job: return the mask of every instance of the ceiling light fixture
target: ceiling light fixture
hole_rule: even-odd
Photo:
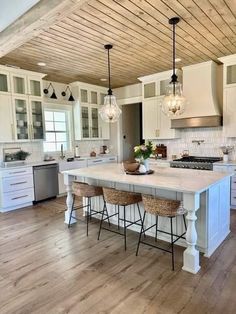
[[[182,59],[180,58],[175,58],[175,61],[176,63],[181,62]]]
[[[40,66],[44,66],[42,67],[46,66],[46,63],[42,62],[38,62],[37,65]]]
[[[70,93],[69,99],[68,97],[68,101],[75,101],[74,97],[73,97],[71,89],[69,85],[68,84],[66,88],[64,92],[63,90],[61,94],[64,98],[66,96],[67,92],[68,89]]]
[[[107,81],[107,78],[101,78],[100,81],[104,81],[103,82]]]
[[[108,44],[103,47],[107,50],[108,54],[108,74],[109,86],[108,93],[104,98],[104,105],[99,109],[99,113],[101,117],[105,122],[109,122],[113,123],[118,121],[121,113],[121,109],[118,106],[116,101],[116,97],[112,94],[111,83],[110,64],[110,55],[109,53],[113,46],[110,44]]]
[[[48,86],[48,87],[43,90],[44,94],[48,94],[49,90],[50,86],[51,87],[53,91],[51,96],[49,97],[52,99],[57,99],[57,97],[55,93],[55,90],[51,82],[50,82]]]
[[[162,109],[164,113],[168,116],[176,116],[180,115],[184,112],[185,108],[186,99],[185,98],[182,94],[182,85],[178,80],[178,78],[176,74],[175,64],[176,60],[175,49],[175,28],[178,23],[179,23],[180,19],[179,17],[174,17],[170,19],[169,20],[169,24],[174,26],[173,27],[173,73],[171,77],[171,80],[166,89],[166,94],[162,102]]]

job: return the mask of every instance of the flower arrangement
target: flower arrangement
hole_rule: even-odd
[[[154,151],[154,147],[152,142],[150,141],[147,142],[147,143],[137,146],[134,147],[134,157],[141,160],[145,160],[145,159],[149,158]]]
[[[235,146],[221,146],[220,148],[225,156],[226,155],[227,155],[233,151],[234,147]]]

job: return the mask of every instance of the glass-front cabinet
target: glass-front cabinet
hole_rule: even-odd
[[[28,89],[29,95],[34,96],[41,97],[42,95],[42,84],[41,80],[36,77],[30,76],[28,78]]]
[[[0,71],[0,90],[1,94],[2,92],[6,93],[10,92],[10,86],[9,77],[9,73],[4,71]]]
[[[89,110],[88,106],[82,106],[81,109],[81,116],[82,132],[82,138],[89,138],[90,136],[89,131],[90,127],[89,122]]]
[[[20,140],[38,140],[44,138],[43,115],[42,108],[42,102],[36,99],[29,99],[26,97],[14,97],[13,100],[14,107],[15,129],[15,139]]]
[[[14,97],[13,99],[14,109],[15,123],[16,133],[15,131],[15,136],[17,140],[25,140],[29,139],[29,121],[28,107],[26,98],[18,98]]]
[[[98,120],[99,122],[98,117],[98,108],[96,108],[92,107],[91,110],[91,138],[99,138],[99,129]]]
[[[87,105],[82,105],[81,108],[81,118],[82,134],[82,138],[85,139],[94,138],[99,138],[99,123],[98,112],[98,108],[93,106]]]
[[[44,128],[42,106],[43,95],[42,90],[42,78],[46,75],[39,73],[18,69],[6,66],[0,65],[0,110],[1,122],[4,127],[2,131],[2,135],[0,137],[0,142],[5,141],[28,140],[39,140],[44,138]]]
[[[44,139],[43,117],[42,102],[38,100],[30,99],[30,109],[31,133],[31,139]]]
[[[27,88],[26,83],[27,83],[25,75],[15,74],[11,74],[12,88],[13,95],[14,94],[19,94],[23,95],[27,94]]]
[[[103,121],[99,114],[99,109],[104,103],[104,98],[107,94],[107,87],[98,86],[81,82],[73,82],[72,85],[73,94],[78,95],[78,98],[73,107],[74,117],[74,128],[75,140],[83,140],[110,139],[110,124]],[[80,118],[78,121],[78,115]]]

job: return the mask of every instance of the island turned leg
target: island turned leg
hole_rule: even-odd
[[[71,213],[73,202],[72,187],[72,183],[74,179],[74,176],[71,176],[67,174],[64,174],[64,183],[66,186],[67,196],[66,201],[67,209],[65,212],[65,221],[63,221],[67,224],[69,224],[70,213]],[[70,224],[76,223],[76,220],[72,218],[71,219]],[[74,211],[73,214],[74,217],[76,217],[76,211]]]
[[[190,194],[184,193],[183,196],[183,203],[184,207],[187,211],[187,216],[186,216],[188,224],[187,223],[187,228],[186,237],[187,247],[183,254],[183,265],[182,269],[191,273],[195,274],[199,271],[200,267],[199,262],[199,251],[195,248],[197,241],[197,234],[195,225],[195,221],[197,220],[196,214],[195,213],[200,206],[200,195],[198,194]]]

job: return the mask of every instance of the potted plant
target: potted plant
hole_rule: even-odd
[[[31,153],[21,150],[17,151],[15,154],[15,158],[18,160],[26,160],[26,159],[30,154]]]
[[[141,164],[145,166],[147,172],[149,170],[149,166],[148,159],[154,151],[154,149],[153,145],[151,141],[149,141],[144,144],[137,146],[134,147],[134,155],[135,159],[138,159],[140,163]]]
[[[229,160],[229,153],[231,153],[233,151],[234,147],[232,146],[222,146],[220,147],[223,153],[223,160],[224,162],[228,162]]]

